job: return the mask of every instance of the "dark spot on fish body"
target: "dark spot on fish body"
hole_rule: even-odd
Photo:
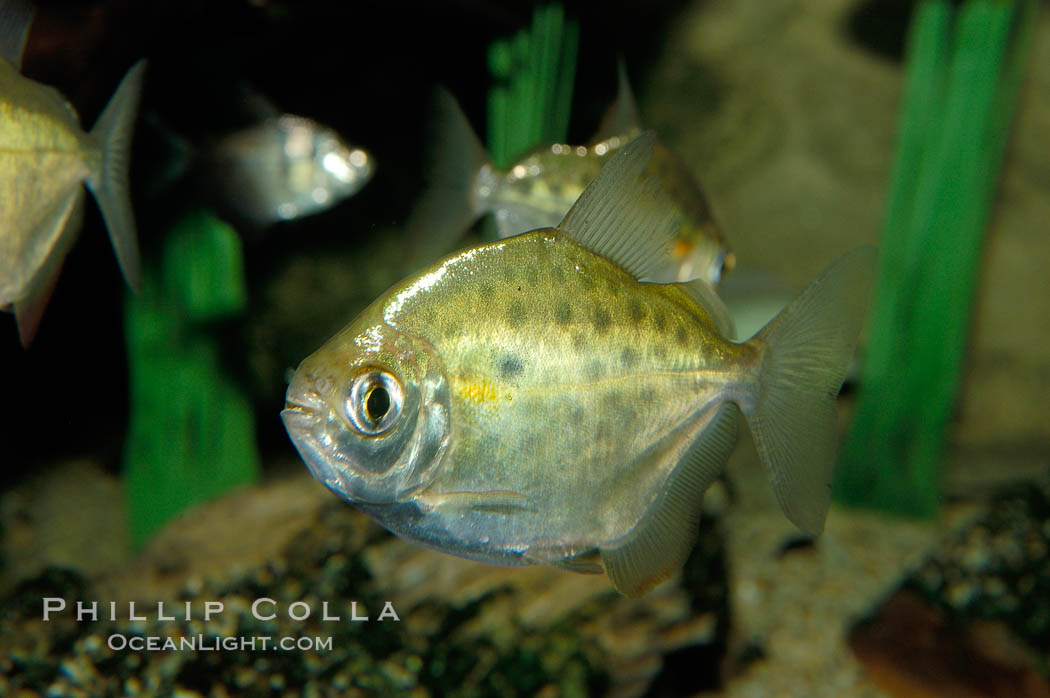
[[[652,348],[652,353],[654,357],[658,360],[662,361],[666,359],[667,355],[667,350],[665,346],[661,343],[656,343]]]
[[[596,359],[589,362],[585,371],[585,376],[588,381],[596,381],[601,379],[605,373],[601,360]]]
[[[679,325],[676,330],[675,335],[675,340],[679,346],[685,347],[688,346],[688,331],[684,325]]]
[[[612,441],[615,437],[616,433],[612,425],[609,420],[600,420],[596,427],[593,434],[593,438],[596,443],[603,444]]]
[[[572,335],[572,345],[574,350],[578,353],[584,353],[589,347],[586,337],[581,333],[575,331]]]
[[[654,317],[654,328],[657,333],[663,334],[666,329],[666,317],[664,311],[657,311]]]
[[[645,309],[637,299],[632,299],[628,305],[628,310],[631,320],[636,323],[640,322],[646,315]]]
[[[593,318],[593,322],[595,330],[598,334],[604,334],[608,329],[611,323],[611,314],[603,307],[599,307],[594,309]]]
[[[608,291],[611,296],[615,297],[619,296],[621,288],[620,284],[616,280],[612,278],[606,279],[606,283]]]
[[[634,349],[628,346],[624,346],[621,351],[620,358],[623,367],[629,369],[635,366],[638,360],[638,354]]]
[[[538,284],[540,280],[539,276],[539,271],[534,267],[529,267],[526,271],[526,279],[528,283],[534,286]]]
[[[601,399],[601,408],[608,414],[618,414],[629,404],[624,396],[618,391],[611,391],[604,394]]]
[[[524,369],[523,361],[519,357],[512,355],[506,355],[500,362],[498,368],[499,376],[504,379],[513,377],[522,373]]]
[[[572,312],[571,307],[568,302],[564,301],[557,306],[555,313],[555,319],[558,324],[565,325],[571,321],[572,317]]]
[[[525,303],[520,300],[515,300],[509,306],[507,314],[507,322],[513,327],[519,327],[525,322],[527,315],[527,309]]]

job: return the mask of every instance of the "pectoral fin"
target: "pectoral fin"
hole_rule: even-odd
[[[535,511],[527,503],[527,498],[522,494],[508,490],[492,490],[479,492],[450,492],[444,493],[428,492],[421,495],[416,498],[417,503],[424,507],[428,507],[432,509],[474,511],[511,514],[526,511]]]
[[[668,478],[663,491],[651,504],[638,524],[622,539],[601,547],[601,556],[606,572],[616,589],[625,595],[634,598],[642,596],[681,567],[693,546],[697,532],[701,500],[705,491],[721,472],[736,442],[738,411],[734,404],[724,404],[688,449],[681,461]],[[663,453],[654,453],[652,457],[664,457]]]

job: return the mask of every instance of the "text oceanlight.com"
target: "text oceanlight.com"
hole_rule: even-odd
[[[265,651],[273,650],[297,651],[332,651],[334,642],[331,637],[304,636],[300,637],[283,636],[276,638],[269,636],[243,637],[218,637],[201,635],[176,637],[143,636],[115,633],[108,636],[107,645],[113,651],[131,650],[138,651]]]

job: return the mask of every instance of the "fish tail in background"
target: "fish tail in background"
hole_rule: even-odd
[[[0,0],[0,56],[10,62],[19,71],[21,67],[21,59],[25,43],[35,12],[34,4],[28,0]]]
[[[87,184],[97,200],[107,227],[121,269],[130,286],[138,290],[140,277],[140,260],[135,225],[129,194],[128,171],[132,138],[146,62],[140,59],[128,72],[98,119],[90,134],[103,149],[102,169],[88,177]]]
[[[158,160],[156,174],[147,173],[144,178],[141,172],[136,173],[138,178],[147,180],[143,186],[143,197],[152,199],[172,187],[188,173],[200,157],[198,149],[188,140],[179,134],[154,111],[141,114],[139,128],[146,126],[148,130],[156,134],[164,153]]]
[[[812,282],[808,288],[750,341],[762,347],[761,369],[755,402],[742,408],[749,425],[761,460],[767,468],[776,497],[786,517],[809,534],[821,533],[829,504],[837,438],[837,412],[836,397],[850,365],[867,307],[874,278],[876,250],[868,245],[844,254]]]
[[[408,257],[415,270],[434,261],[448,251],[463,234],[487,210],[487,205],[475,191],[475,182],[482,168],[492,167],[487,153],[453,95],[444,88],[435,89],[433,115],[430,129],[426,170],[426,188],[414,207],[406,225],[411,247]]]

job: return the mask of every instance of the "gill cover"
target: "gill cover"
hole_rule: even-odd
[[[356,322],[334,337],[300,365],[288,389],[282,419],[299,452],[313,475],[342,497],[353,502],[378,504],[404,501],[431,481],[435,465],[441,462],[449,441],[450,394],[443,368],[431,345],[380,323],[363,329]]]

